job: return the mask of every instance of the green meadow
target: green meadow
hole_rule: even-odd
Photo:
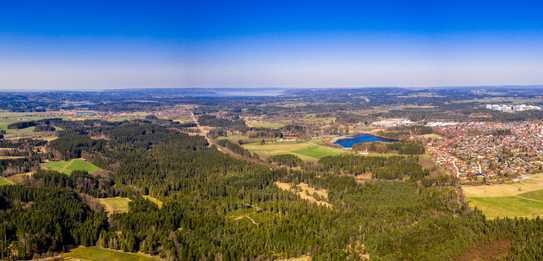
[[[242,146],[250,151],[266,157],[282,154],[292,154],[297,156],[306,161],[315,161],[323,157],[327,156],[331,156],[338,155],[345,152],[344,150],[337,148],[330,147],[313,142],[309,141],[310,142],[292,142],[270,143],[262,144],[256,143],[246,144]]]
[[[318,159],[328,156],[335,156],[340,154],[343,152],[339,149],[333,148],[320,145],[313,145],[297,150],[293,151],[294,154],[296,154],[310,157]]]
[[[101,170],[100,168],[93,164],[83,159],[73,159],[69,161],[53,161],[43,164],[43,168],[50,170],[55,171],[69,175],[74,171],[86,171],[91,174]]]
[[[539,191],[534,191],[512,196],[500,197],[469,197],[468,201],[471,207],[474,207],[480,210],[489,218],[508,217],[521,217],[534,218],[538,216],[543,216],[543,190],[537,190]]]
[[[8,179],[4,177],[0,177],[0,186],[6,185],[10,185],[14,184],[13,182]]]

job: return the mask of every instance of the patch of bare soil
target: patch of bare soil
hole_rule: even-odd
[[[511,246],[511,242],[508,240],[495,240],[497,241],[484,242],[470,248],[461,256],[456,260],[465,261],[482,261],[501,260],[505,260],[510,251]]]
[[[301,183],[297,185],[294,185],[290,183],[280,182],[279,181],[274,183],[279,189],[295,193],[301,198],[305,200],[318,205],[327,207],[331,208],[334,206],[328,202],[327,203],[328,198],[328,194],[327,190],[314,188],[305,183]]]

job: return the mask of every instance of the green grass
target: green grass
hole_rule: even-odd
[[[333,148],[320,145],[315,145],[313,146],[309,146],[305,148],[293,151],[294,154],[297,154],[319,159],[323,157],[330,156],[334,156],[338,155],[342,153],[340,150]]]
[[[90,260],[95,261],[101,260],[124,261],[144,261],[161,260],[156,258],[133,253],[128,253],[95,247],[79,247],[67,253],[62,255],[67,260],[73,259],[78,260]]]
[[[5,130],[9,136],[31,136],[35,134],[33,131],[34,129],[33,127],[22,129],[8,129],[7,126],[13,123],[23,121],[29,121],[38,120],[46,118],[45,116],[38,113],[24,113],[12,112],[0,111],[0,129]]]
[[[4,177],[0,177],[0,186],[9,185],[13,185],[14,183],[10,180]]]
[[[73,159],[69,161],[54,161],[46,163],[43,167],[48,170],[52,170],[69,175],[74,171],[86,171],[91,174],[101,170],[100,168],[93,164],[85,160],[81,159]]]
[[[525,198],[533,199],[534,200],[538,200],[543,202],[543,190],[538,190],[536,191],[528,192],[518,195]]]
[[[103,205],[107,213],[111,214],[118,213],[127,213],[129,210],[129,202],[132,201],[128,198],[118,197],[114,197],[110,198],[99,198],[98,200],[101,205]]]
[[[475,207],[482,211],[488,218],[507,217],[523,217],[534,218],[538,216],[543,216],[543,190],[539,190],[513,196],[499,197],[469,197],[468,201],[471,207]]]
[[[295,155],[299,157],[305,161],[315,161],[325,156],[338,155],[345,152],[344,150],[338,148],[334,148],[321,145],[316,142],[309,141],[307,142],[289,142],[271,143],[267,143],[262,145],[258,143],[245,144],[243,147],[249,150],[262,156],[268,157],[281,154],[291,154]]]

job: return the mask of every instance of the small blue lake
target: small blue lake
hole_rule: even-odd
[[[334,143],[337,144],[344,148],[348,148],[346,149],[352,148],[353,145],[361,143],[370,142],[396,142],[396,140],[375,136],[367,134],[362,134],[347,138],[339,139]]]

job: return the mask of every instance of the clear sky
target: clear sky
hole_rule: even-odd
[[[3,1],[0,5],[0,89],[83,89],[165,87],[320,87],[518,85],[543,84],[543,1],[478,1],[474,0],[436,1],[338,1],[253,1],[208,1],[204,0],[152,1],[99,0],[85,1],[39,1]]]

